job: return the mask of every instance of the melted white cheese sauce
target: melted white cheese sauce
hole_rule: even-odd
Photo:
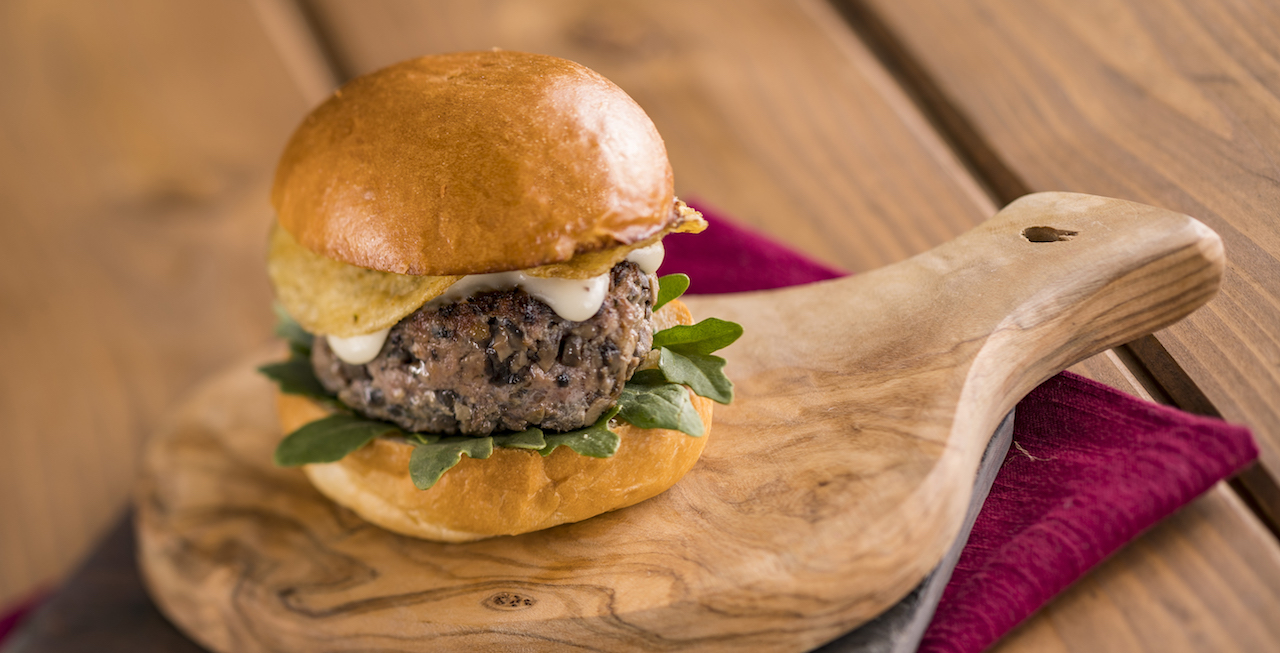
[[[626,260],[635,264],[646,274],[654,274],[660,266],[664,259],[665,253],[665,249],[660,241],[652,245],[643,248],[639,248],[632,251],[627,255]]]
[[[341,360],[350,364],[364,364],[373,360],[379,353],[389,333],[390,327],[373,333],[345,338],[330,335],[326,336],[327,341],[336,356]]]
[[[548,278],[531,276],[521,271],[506,272],[466,276],[451,286],[445,293],[431,301],[427,305],[441,305],[455,302],[480,292],[520,288],[533,297],[545,303],[564,319],[577,322],[589,319],[599,311],[609,286],[609,273],[585,279]]]
[[[519,271],[464,276],[445,292],[431,301],[427,305],[442,305],[459,301],[480,292],[520,288],[533,297],[545,303],[563,319],[578,322],[588,320],[599,311],[609,288],[610,273],[586,279],[574,279],[535,277]],[[326,336],[329,345],[339,359],[350,364],[365,364],[377,357],[391,329],[386,329],[374,333],[346,338]],[[635,263],[645,274],[653,274],[662,263],[665,253],[662,242],[634,250],[627,255],[626,260]]]

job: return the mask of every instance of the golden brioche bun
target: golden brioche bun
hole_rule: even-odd
[[[620,421],[613,429],[621,439],[615,455],[604,459],[583,456],[563,446],[544,457],[534,450],[495,448],[487,460],[464,457],[428,490],[416,489],[407,471],[414,445],[398,439],[375,438],[370,444],[334,463],[304,465],[304,472],[321,493],[378,526],[406,535],[443,542],[466,542],[499,535],[513,535],[578,521],[635,504],[657,495],[672,486],[695,465],[711,433],[712,400],[689,393],[704,425],[704,435],[696,438],[675,430],[639,428]],[[277,397],[282,432],[289,433],[332,412],[328,408],[305,397],[281,394]],[[688,308],[674,300],[654,315],[656,328],[693,323]]]
[[[671,169],[661,137],[642,109],[616,85],[582,65],[550,56],[501,51],[488,51],[428,56],[403,62],[350,81],[307,117],[290,139],[276,172],[271,198],[281,226],[306,248],[330,258],[363,268],[410,275],[458,275],[521,269],[566,261],[576,254],[643,241],[676,220]]]

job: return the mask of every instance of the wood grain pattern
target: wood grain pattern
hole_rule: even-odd
[[[920,585],[886,611],[851,632],[816,649],[812,653],[912,653],[916,651],[932,620],[961,555],[966,547],[969,536],[1013,441],[1015,411],[1006,416],[989,442],[979,465],[964,522],[958,535],[937,566]]]
[[[993,214],[996,209],[867,51],[821,1],[714,0],[693,3],[674,0],[621,0],[605,3],[582,0],[505,0],[477,3],[408,0],[353,3],[321,0],[308,3],[345,74],[354,75],[427,53],[497,47],[550,54],[578,61],[616,82],[646,109],[666,141],[679,195],[707,203],[815,257],[858,272],[893,263],[954,238]]]
[[[950,546],[963,519],[979,459],[1002,416],[1031,388],[1069,363],[1178,319],[1211,297],[1222,273],[1221,245],[1216,236],[1191,218],[1154,208],[1088,196],[1049,193],[1024,198],[967,235],[907,261],[856,277],[778,291],[697,298],[691,309],[744,323],[747,335],[725,354],[739,390],[735,404],[720,410],[702,462],[670,492],[632,508],[542,532],[459,545],[411,541],[361,524],[311,491],[297,471],[272,469],[268,463],[277,435],[267,383],[242,366],[209,387],[150,448],[138,497],[141,561],[152,592],[166,613],[199,641],[220,651],[308,649],[336,639],[349,648],[439,649],[502,645],[549,650],[569,643],[618,650],[698,648],[709,650],[803,650],[822,643],[882,612],[920,582]],[[1073,236],[1054,242],[1031,242],[1024,230],[1046,224]]]
[[[134,479],[141,441],[176,398],[235,354],[259,346],[270,336],[270,294],[261,270],[268,208],[266,183],[280,147],[304,106],[247,6],[237,3],[174,3],[144,0],[107,3],[64,1],[5,2],[0,13],[0,189],[4,231],[0,244],[0,409],[0,605],[63,572],[118,512]]]
[[[923,0],[866,0],[1013,175],[1029,189],[1067,189],[1133,199],[1195,214],[1223,236],[1230,263],[1221,295],[1204,312],[1156,337],[1189,376],[1191,384],[1171,391],[1205,395],[1225,418],[1251,426],[1260,443],[1263,465],[1273,477],[1280,471],[1280,243],[1273,219],[1280,195],[1273,154],[1280,148],[1280,79],[1274,73],[1280,66],[1280,7],[1262,0],[1209,3],[1180,0],[1093,0],[1065,3],[1048,0],[967,0],[946,3]]]

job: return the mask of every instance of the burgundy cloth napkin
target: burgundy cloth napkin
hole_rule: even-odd
[[[1121,546],[1257,457],[1257,449],[1247,429],[1146,402],[1074,374],[1063,373],[1041,385],[1017,405],[1012,446],[978,517],[920,648],[921,652],[977,653],[990,645]],[[700,208],[710,225],[705,232],[695,236],[676,234],[664,240],[667,256],[660,273],[684,272],[691,277],[690,294],[760,290],[823,280],[844,275]]]
[[[47,593],[44,589],[38,589],[16,603],[5,607],[0,613],[0,645],[3,645],[8,635],[13,632],[26,616],[35,610],[43,601]]]
[[[1039,387],[1017,405],[1014,442],[994,483],[921,646],[921,651],[967,653],[984,649],[1122,545],[1258,456],[1247,429],[1144,402],[1076,375],[1061,374]],[[711,226],[698,236],[676,234],[664,239],[667,255],[661,273],[686,272],[691,278],[691,295],[774,288],[823,280],[845,275],[703,210]],[[33,600],[0,617],[0,638],[38,602]]]

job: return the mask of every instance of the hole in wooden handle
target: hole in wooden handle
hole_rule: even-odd
[[[513,592],[500,592],[486,598],[482,603],[485,607],[496,610],[511,611],[525,609],[533,606],[538,602],[535,598],[526,594],[522,594]]]
[[[1032,226],[1022,230],[1022,235],[1027,241],[1036,243],[1065,241],[1078,234],[1078,231],[1061,230],[1051,227],[1045,226]]]

